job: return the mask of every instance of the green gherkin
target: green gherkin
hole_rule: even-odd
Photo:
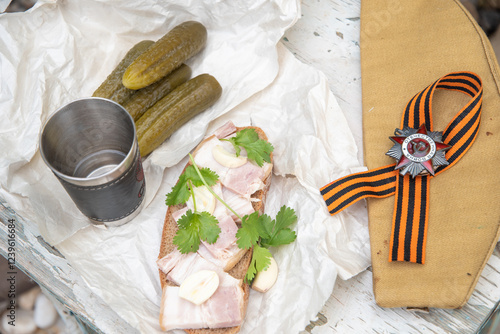
[[[222,93],[222,88],[216,79],[212,76],[208,74],[201,74],[189,80],[176,88],[160,100],[144,113],[136,123],[137,135],[141,156],[146,156],[159,146],[178,129],[188,121],[211,106],[218,100]]]
[[[181,66],[168,75],[156,82],[144,88],[140,89],[121,105],[128,111],[134,120],[136,121],[151,107],[158,101],[174,89],[190,79],[192,71],[190,67],[184,64],[181,65]]]
[[[110,99],[120,104],[127,100],[136,91],[124,87],[122,83],[122,78],[127,68],[132,62],[149,48],[155,42],[148,40],[144,40],[134,45],[127,53],[117,66],[92,95],[94,97],[100,97]]]
[[[188,21],[182,23],[175,27],[157,41],[145,52],[130,64],[123,75],[122,82],[125,87],[136,90],[143,88],[159,80],[177,68],[184,62],[199,52],[205,45],[207,38],[207,30],[201,23],[194,21]]]

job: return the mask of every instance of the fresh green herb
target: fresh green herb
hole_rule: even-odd
[[[169,194],[167,194],[166,205],[176,205],[185,203],[188,201],[191,194],[190,191],[189,182],[191,182],[192,186],[197,187],[204,185],[203,179],[209,187],[215,185],[218,179],[218,175],[214,172],[208,168],[203,168],[199,169],[199,174],[196,170],[194,165],[189,165],[181,175],[176,185],[174,186]]]
[[[207,212],[193,212],[189,209],[178,221],[179,228],[172,242],[177,246],[179,251],[182,253],[196,252],[199,248],[200,240],[203,240],[209,243],[215,243],[221,230],[218,225],[218,222],[214,216]]]
[[[269,249],[260,246],[256,244],[253,249],[251,262],[249,267],[245,276],[245,281],[250,282],[260,270],[262,271],[267,269],[271,262],[270,257],[271,259],[271,254]]]
[[[267,269],[270,263],[271,254],[268,249],[271,246],[277,246],[292,243],[296,238],[296,234],[288,227],[295,222],[297,218],[293,209],[283,206],[279,211],[275,220],[264,214],[259,216],[257,212],[244,216],[242,220],[242,224],[236,234],[238,247],[242,249],[247,249],[254,247],[250,266],[244,279],[249,282],[254,278],[257,272]]]
[[[261,236],[261,245],[265,247],[284,245],[293,242],[296,238],[295,232],[288,227],[295,222],[296,222],[297,218],[293,209],[283,206],[278,213],[275,220],[268,224],[263,224],[268,234]]]
[[[247,128],[237,132],[236,136],[232,137],[228,139],[221,139],[228,141],[232,143],[236,152],[236,156],[239,156],[241,152],[241,147],[246,150],[248,159],[253,160],[258,166],[262,167],[264,162],[271,162],[270,154],[272,153],[274,149],[272,145],[268,142],[262,139],[259,139],[258,133],[252,128]]]
[[[211,187],[211,185],[214,185],[217,181],[216,179],[213,184],[211,184],[207,183],[201,171],[197,166],[192,155],[190,154],[189,153],[190,160],[195,171],[202,182],[214,197],[218,200],[225,206],[241,220],[242,218],[224,201],[215,193]],[[206,169],[211,172],[212,171],[208,168],[201,168],[203,169],[201,170]],[[193,197],[194,199],[194,194]]]
[[[210,186],[215,185],[218,179],[218,175],[207,168],[198,169],[196,165],[189,165],[181,175],[178,182],[167,196],[166,205],[174,205],[186,203],[191,195],[193,201],[194,211],[189,210],[178,220],[178,229],[174,237],[173,242],[181,253],[195,252],[199,249],[199,245],[202,239],[209,243],[215,243],[221,231],[216,218],[208,212],[198,212],[196,209],[196,203],[193,188],[205,185],[211,190]]]
[[[257,210],[251,214],[243,217],[241,225],[236,234],[237,240],[237,244],[240,249],[249,249],[258,243],[260,235],[259,230],[262,225],[260,221],[262,216],[259,217]]]

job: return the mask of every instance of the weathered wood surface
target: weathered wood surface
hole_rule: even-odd
[[[375,302],[372,289],[372,274],[369,269],[346,281],[338,279],[331,297],[318,315],[318,319],[310,324],[302,333],[455,333],[466,334],[475,332],[500,297],[500,247],[498,244],[496,250],[485,268],[473,294],[468,303],[460,310],[430,309],[428,313],[407,310],[402,308],[389,309],[378,307]],[[362,133],[360,49],[359,39],[360,31],[360,0],[302,0],[302,17],[285,35],[282,42],[300,60],[324,72],[328,79],[330,87],[345,114],[358,146],[362,148]],[[362,162],[361,148],[357,158]]]
[[[69,315],[74,314],[78,316],[77,320],[98,333],[128,333],[132,334],[137,332],[104,303],[101,298],[92,292],[80,276],[57,250],[46,243],[40,235],[36,224],[25,220],[10,208],[3,198],[0,198],[0,254],[16,266],[9,272],[0,274],[0,279],[6,279],[11,276],[15,276],[19,269],[27,274],[48,292],[66,308]]]

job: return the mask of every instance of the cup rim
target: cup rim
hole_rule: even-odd
[[[46,165],[60,178],[70,183],[85,186],[93,186],[103,184],[110,181],[102,182],[97,182],[101,179],[106,179],[106,177],[112,174],[122,167],[125,163],[131,159],[134,159],[136,152],[138,148],[136,136],[137,136],[135,123],[132,117],[125,108],[115,101],[106,98],[98,97],[86,97],[75,99],[65,104],[60,107],[48,117],[43,126],[39,138],[39,146],[38,148],[41,156]],[[96,101],[100,100],[104,102],[113,104],[123,111],[123,112],[132,124],[133,133],[132,142],[130,143],[130,147],[125,157],[112,169],[101,175],[89,177],[77,177],[65,174],[56,169],[47,159],[43,151],[42,139],[47,126],[51,119],[64,109],[73,104],[88,100],[92,100]]]

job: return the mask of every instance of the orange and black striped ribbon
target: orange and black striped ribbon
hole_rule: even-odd
[[[429,207],[429,190],[431,175],[418,176],[400,175],[399,171],[394,169],[397,164],[391,164],[383,167],[346,176],[323,186],[320,190],[330,214],[334,215],[360,199],[370,197],[381,198],[395,195],[395,199],[390,246],[389,261],[404,261],[425,264],[425,248],[426,244]],[[452,147],[446,151],[445,156],[449,164],[438,167],[435,171],[435,176],[451,167],[463,156],[473,143],[477,135],[479,127],[482,102],[482,82],[477,74],[470,72],[455,72],[444,76],[414,96],[408,103],[403,114],[401,122],[401,128],[406,127],[417,129],[424,123],[428,131],[433,131],[432,112],[432,98],[436,89],[453,90],[466,94],[472,98],[454,117],[443,132],[442,142]]]

